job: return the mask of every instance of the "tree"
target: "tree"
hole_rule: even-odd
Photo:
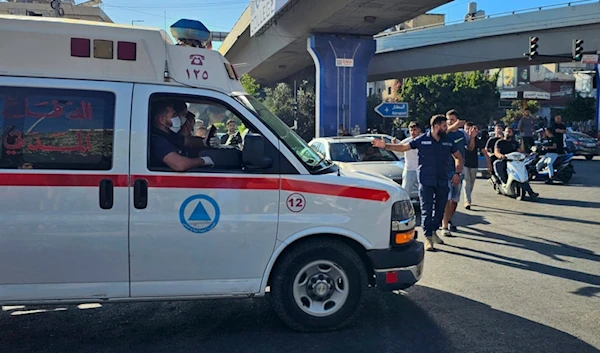
[[[260,94],[260,86],[256,81],[256,80],[246,73],[241,76],[240,81],[245,90],[247,94],[254,96],[256,98],[258,98]]]
[[[492,114],[497,108],[499,98],[496,89],[497,74],[490,78],[480,71],[457,73],[417,77],[406,79],[400,89],[397,100],[409,103],[409,120],[416,120],[427,127],[430,119],[434,114],[442,114],[451,109],[456,109],[462,119],[469,120],[482,125],[487,124]]]
[[[506,110],[505,117],[501,120],[507,125],[505,126],[510,126],[514,123],[519,121],[523,116],[523,100],[516,100],[511,103],[512,109]],[[527,107],[530,111],[533,116],[539,109],[539,105],[537,101],[527,101]]]
[[[314,86],[307,81],[303,81],[299,87],[297,93],[298,104],[297,121],[297,132],[304,140],[309,141],[314,138],[315,130],[315,93]],[[265,106],[281,119],[285,123],[290,126],[294,126],[294,99],[293,90],[287,83],[279,83],[273,88],[264,88],[265,97],[264,102]]]
[[[566,121],[585,121],[590,120],[595,118],[596,108],[596,100],[593,98],[585,98],[578,95],[574,99],[567,103],[564,110],[562,114]]]

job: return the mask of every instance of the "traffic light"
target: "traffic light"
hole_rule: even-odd
[[[525,54],[525,55],[529,57],[529,61],[531,61],[534,57],[538,55],[537,48],[538,50],[538,44],[539,38],[537,37],[530,37],[529,42],[529,52]]]
[[[583,45],[584,41],[581,39],[574,39],[573,41],[572,52],[572,56],[573,60],[578,62],[582,60]]]

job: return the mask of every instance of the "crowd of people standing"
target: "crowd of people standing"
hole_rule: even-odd
[[[521,143],[516,141],[513,128],[509,126],[505,128],[499,124],[495,126],[494,135],[488,138],[487,130],[481,132],[475,123],[459,119],[457,110],[451,110],[444,114],[432,116],[428,132],[423,133],[421,126],[416,122],[409,123],[410,136],[400,142],[387,143],[382,139],[376,139],[371,143],[376,147],[405,153],[405,168],[403,172],[402,186],[409,194],[418,187],[425,240],[425,250],[434,251],[434,244],[444,244],[438,233],[445,237],[452,237],[456,227],[452,221],[461,197],[461,192],[464,185],[464,207],[469,211],[472,206],[473,191],[479,168],[479,155],[484,156],[488,171],[506,183],[507,176],[506,155],[515,152],[529,153],[533,145],[537,122],[531,115],[530,110],[524,109],[524,115],[517,127],[521,135]],[[541,152],[547,154],[540,163],[551,163],[563,149],[562,141],[566,128],[562,122],[561,117],[557,115],[553,124],[545,129],[545,138],[542,142]],[[529,187],[527,191],[531,199],[540,196]]]

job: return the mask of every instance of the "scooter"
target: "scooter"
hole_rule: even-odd
[[[558,156],[551,167],[554,168],[554,175],[553,180],[560,181],[564,184],[568,183],[572,178],[573,174],[576,174],[572,162],[574,155],[573,153],[566,153]],[[539,155],[540,146],[533,146],[531,155],[525,159],[525,163],[529,176],[530,180],[541,181],[549,180],[549,173],[548,171],[550,166],[544,165],[540,171],[537,170],[537,163],[544,158],[544,155]]]
[[[515,198],[520,201],[524,199],[528,191],[531,195],[533,193],[529,184],[529,175],[525,163],[526,155],[519,152],[513,152],[506,155],[507,165],[507,182],[503,183],[497,175],[493,174],[491,178],[494,189],[499,194]]]

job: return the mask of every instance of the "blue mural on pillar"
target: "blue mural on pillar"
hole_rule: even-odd
[[[307,48],[315,63],[316,69],[316,137],[336,136],[340,125],[352,132],[353,128],[358,125],[362,133],[366,132],[366,96],[367,72],[370,61],[375,52],[376,44],[372,38],[359,38],[350,36],[315,34],[308,39]]]

